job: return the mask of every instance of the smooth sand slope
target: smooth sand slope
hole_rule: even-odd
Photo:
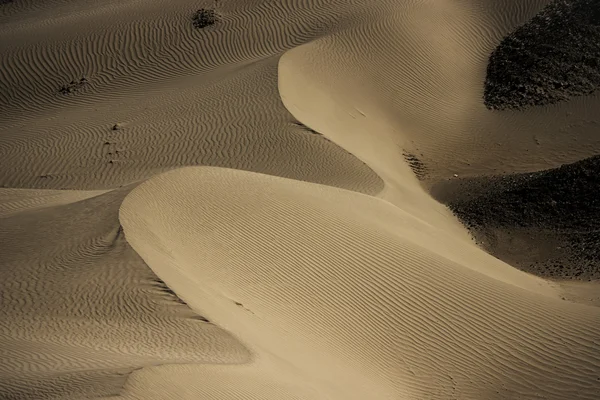
[[[402,0],[168,1],[17,0],[0,3],[0,399],[477,399],[596,399],[600,389],[600,309],[587,304],[600,293],[595,284],[550,282],[520,271],[481,250],[451,211],[430,196],[429,189],[444,180],[550,169],[600,153],[600,95],[592,93],[555,104],[521,110],[490,111],[483,102],[488,58],[505,36],[535,16],[550,0]],[[215,9],[219,21],[202,29],[194,28],[192,17],[199,8]]]
[[[329,187],[234,170],[200,167],[169,172],[137,187],[122,203],[121,218],[129,243],[161,278],[192,306],[241,339],[257,356],[257,369],[262,369],[267,383],[275,373],[296,378],[287,385],[290,398],[297,386],[313,389],[299,398],[363,399],[368,398],[446,399],[457,398],[497,398],[594,399],[599,391],[600,345],[596,331],[600,328],[600,308],[564,302],[542,280],[520,273],[446,233],[379,199]],[[244,398],[264,398],[260,374]],[[486,267],[507,275],[502,280],[487,275],[480,260],[488,259]]]

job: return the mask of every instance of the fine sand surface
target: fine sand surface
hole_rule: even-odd
[[[440,399],[597,399],[600,392],[600,298],[597,255],[596,157],[600,152],[600,95],[596,89],[600,8],[596,0],[561,0],[558,14],[548,0],[279,0],[147,0],[17,0],[0,2],[0,399]],[[569,36],[546,32],[574,9]],[[563,50],[585,32],[585,61]],[[549,44],[555,59],[539,60]],[[535,70],[518,63],[535,58]]]
[[[247,389],[247,398],[264,398],[260,388],[279,374],[284,398],[293,398],[297,386],[307,391],[300,398],[440,398],[572,398],[591,399],[597,396],[599,359],[596,327],[600,319],[600,309],[561,301],[546,283],[487,256],[482,251],[380,199],[318,185],[240,171],[202,167],[170,172],[139,186],[124,200],[120,216],[129,242],[156,273],[188,303],[240,339],[258,358],[252,387]]]

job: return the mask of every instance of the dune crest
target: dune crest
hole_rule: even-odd
[[[522,190],[548,185],[535,171],[567,171],[562,198],[533,196],[521,211],[503,216],[502,245],[513,250],[513,223],[533,222],[525,234],[556,250],[554,234],[539,235],[540,218],[558,210],[569,223],[575,221],[558,203],[572,200],[570,167],[558,167],[600,154],[600,93],[592,91],[598,85],[596,40],[579,47],[589,53],[582,70],[578,54],[563,57],[564,36],[537,36],[541,41],[522,52],[513,52],[525,26],[539,32],[547,15],[539,12],[553,0],[198,0],[0,0],[0,398],[9,400],[102,398],[114,400],[449,399],[597,399],[600,392],[600,311],[598,286],[551,282],[523,272],[485,253],[449,209],[430,195],[436,186],[522,173]],[[532,92],[546,96],[546,80],[560,84],[551,104],[534,97],[513,102],[514,85],[497,86],[500,105],[486,107],[486,76],[491,53],[502,78],[515,72]],[[515,199],[502,187],[465,208],[468,215],[501,216]],[[522,55],[542,56],[549,40],[560,63],[551,74],[520,75]],[[584,259],[597,259],[595,223],[586,223],[588,239],[563,224]],[[580,10],[569,21],[586,20],[583,30],[596,30],[598,15]],[[584,179],[578,200],[597,193]],[[597,4],[599,0],[559,0],[558,4]],[[488,229],[492,217],[479,224]]]
[[[317,388],[320,395],[299,398],[363,399],[368,398],[468,398],[509,399],[520,398],[571,399],[575,392],[580,399],[594,399],[600,388],[596,373],[600,367],[598,335],[600,309],[564,301],[538,278],[519,273],[529,290],[494,278],[451,260],[472,244],[458,241],[379,199],[329,187],[241,171],[204,167],[179,170],[160,175],[137,187],[124,201],[119,215],[128,241],[159,277],[195,309],[235,335],[256,355],[256,368],[265,370],[264,380],[273,379],[273,371],[280,371],[285,382],[293,372],[297,385]],[[487,255],[488,269],[511,269]],[[259,392],[248,392],[247,398],[259,397]],[[442,243],[436,247],[424,246],[428,242]]]
[[[0,189],[0,241],[2,245],[0,306],[0,398],[13,400],[91,398],[119,394],[131,372],[141,368],[169,363],[199,363],[244,364],[252,358],[246,349],[229,334],[189,309],[157,278],[125,240],[118,218],[119,207],[129,188],[119,190],[87,192]]]

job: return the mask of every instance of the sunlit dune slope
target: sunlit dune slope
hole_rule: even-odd
[[[469,398],[506,399],[539,397],[549,399],[594,399],[600,389],[597,373],[600,366],[598,334],[600,309],[562,301],[544,281],[517,271],[461,240],[457,240],[382,200],[334,188],[240,171],[202,167],[165,173],[137,187],[124,201],[120,215],[127,239],[153,270],[191,306],[239,338],[257,356],[256,368],[266,371],[262,379],[269,381],[278,370],[284,378],[294,373],[297,385],[318,389],[320,396],[299,398],[363,399],[368,398]],[[491,278],[484,270],[504,271],[506,277]],[[260,398],[260,392],[250,392],[245,398]],[[261,388],[258,376],[253,391]]]

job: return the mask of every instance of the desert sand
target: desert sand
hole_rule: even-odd
[[[597,399],[600,392],[600,308],[597,157],[600,152],[600,82],[596,68],[600,59],[600,4],[595,0],[374,0],[370,1],[270,0],[165,1],[15,0],[0,3],[0,399],[477,399]]]

